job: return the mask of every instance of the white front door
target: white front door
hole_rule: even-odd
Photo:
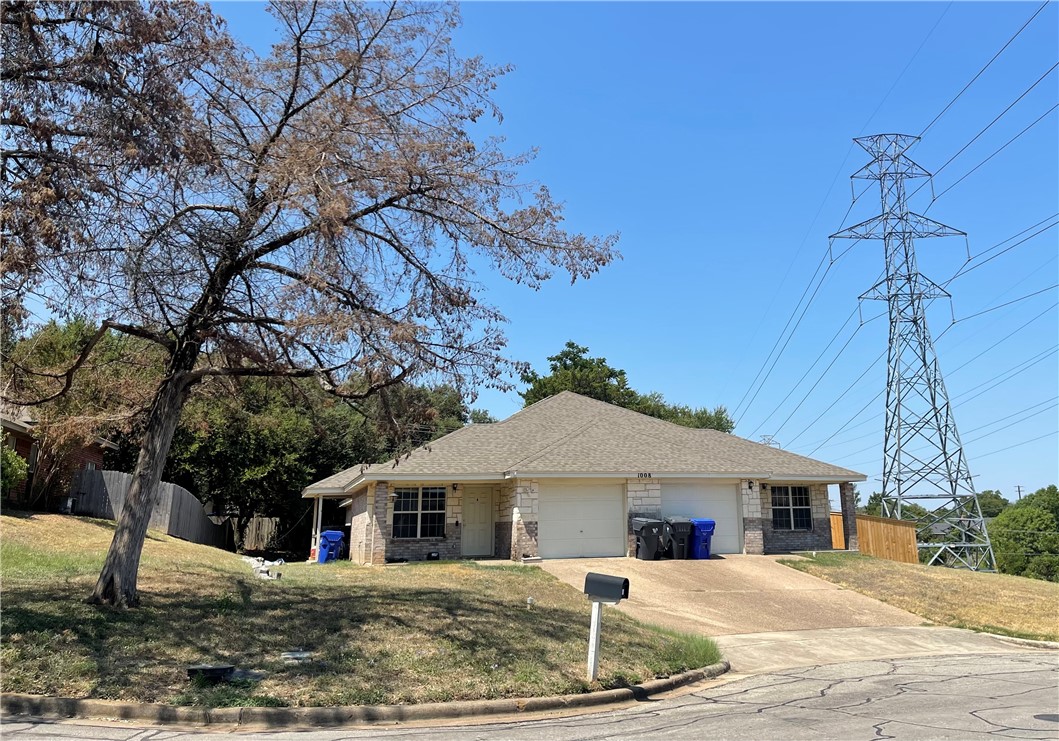
[[[493,556],[493,500],[491,488],[469,488],[464,491],[462,509],[463,518],[462,539],[462,555],[467,556]]]

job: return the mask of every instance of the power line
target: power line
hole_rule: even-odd
[[[1044,404],[1045,404],[1059,400],[1059,396],[1057,396],[1037,403],[1016,412],[1012,413],[981,426],[968,430],[967,433],[974,432],[980,430],[1024,413]]]
[[[950,375],[957,372],[999,345],[1006,341],[1027,327],[1031,324],[1047,314],[1053,309],[1059,306],[1059,301],[1046,309],[1023,324],[1013,331],[1008,333],[1003,337],[995,342],[973,357],[951,371],[949,371]]]
[[[989,432],[972,439],[968,440],[968,443],[972,443],[993,435],[998,433],[1015,425],[1021,424],[1025,421],[1057,407],[1059,404],[1054,403],[1048,407],[1044,408],[1015,421]]]
[[[1059,225],[1059,220],[1018,241],[985,260],[970,267],[966,267],[976,259],[999,246],[999,244],[983,252],[967,261],[955,274],[944,282],[941,287],[945,288],[958,278],[976,269],[1041,234]],[[1056,215],[1048,218],[1055,218]]]
[[[1046,292],[1059,288],[1059,284],[1053,285],[1009,301],[958,319],[953,322],[953,325],[1000,309],[1033,297]]]
[[[1023,446],[1057,434],[1059,430],[1053,431],[1040,436],[1036,437],[993,451],[975,456],[977,460],[989,456],[1002,452]]]
[[[970,170],[958,179],[952,183],[940,193],[934,195],[928,209],[932,206],[935,201],[944,195],[961,182],[972,174],[998,154],[1045,118],[1059,107],[1059,104],[1055,104],[1051,108],[992,153]]]
[[[802,429],[788,444],[791,445],[803,434],[806,429],[808,429],[822,418],[829,411],[873,369],[877,363],[886,356],[887,351],[885,350],[879,354],[859,376],[819,415],[811,422]]]
[[[1053,71],[1059,66],[1058,61],[1025,90],[990,122],[934,172],[933,176],[938,175],[961,154],[994,125]],[[933,182],[932,177],[926,179],[922,184],[906,197],[911,198],[927,185]],[[936,196],[933,200],[937,200]]]
[[[924,129],[920,132],[919,137],[922,138],[926,133],[951,107],[992,64],[1007,48],[1030,24],[1048,5],[1050,0],[1045,0],[1030,17],[1006,43],[1001,48],[974,76],[960,91]]]
[[[966,396],[968,397],[963,399],[961,403],[966,403],[979,396],[1008,381],[1044,360],[1049,356],[1059,350],[1059,345],[1056,345],[1009,369],[1000,373],[954,397],[954,401]],[[1009,377],[1003,379],[993,385],[986,388],[971,396],[966,395],[971,392],[999,378],[1011,372]]]

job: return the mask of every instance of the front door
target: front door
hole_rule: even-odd
[[[491,488],[469,488],[464,491],[463,504],[462,552],[463,556],[493,556],[493,500]]]

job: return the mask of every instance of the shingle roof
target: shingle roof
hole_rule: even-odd
[[[566,391],[533,404],[499,423],[469,425],[411,452],[398,460],[344,471],[309,487],[307,493],[320,487],[351,483],[363,476],[365,480],[384,480],[395,475],[445,478],[462,476],[525,477],[548,474],[604,474],[648,472],[655,474],[702,474],[781,478],[787,477],[858,481],[866,479],[863,474],[714,430],[688,428]]]

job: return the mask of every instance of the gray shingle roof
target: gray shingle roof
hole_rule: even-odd
[[[781,478],[812,478],[858,481],[866,478],[860,473],[717,431],[688,428],[566,391],[526,407],[502,422],[466,426],[394,461],[349,469],[306,488],[306,494],[326,484],[330,487],[358,480],[363,470],[364,480],[384,480],[395,475],[421,475],[425,478],[445,478],[462,476],[521,477],[549,474],[606,474],[644,472],[659,474],[703,474]]]

